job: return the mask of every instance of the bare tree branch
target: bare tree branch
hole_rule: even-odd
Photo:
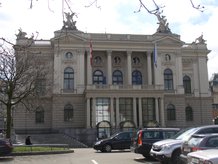
[[[202,12],[204,11],[205,7],[201,5],[196,5],[198,6],[194,5],[194,4],[192,0],[190,0],[192,7]]]
[[[98,0],[94,0],[94,1],[90,3],[91,4],[84,6],[86,7],[90,7],[94,5],[95,3],[95,7],[99,9],[101,9],[101,6],[98,5]]]
[[[22,31],[21,34],[17,36],[22,37],[22,41],[27,40],[21,46],[17,45],[16,46],[12,43],[3,38],[0,38],[3,42],[0,48],[0,102],[4,107],[6,111],[7,122],[6,137],[10,139],[11,131],[11,121],[12,117],[11,113],[14,106],[18,104],[25,104],[24,106],[29,110],[35,110],[39,104],[40,100],[40,96],[37,91],[37,80],[46,78],[47,73],[46,68],[46,64],[41,61],[42,59],[37,56],[41,53],[32,53],[30,47],[33,46],[34,41],[32,37],[27,39]],[[11,46],[11,49],[7,48]]]

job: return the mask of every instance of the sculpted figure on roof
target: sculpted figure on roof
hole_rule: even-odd
[[[169,23],[167,23],[167,18],[166,20],[165,16],[160,16],[162,15],[158,12],[154,13],[154,14],[157,18],[159,22],[158,21],[159,26],[157,30],[157,33],[171,33],[171,30],[169,28]]]
[[[22,31],[21,27],[20,29],[17,30],[19,31],[17,35],[16,33],[17,39],[26,39],[27,37],[26,38],[27,33]]]
[[[194,43],[201,44],[205,44],[206,41],[207,40],[203,39],[203,35],[202,33],[200,37],[199,35],[199,37],[195,39]]]
[[[74,11],[73,13],[67,12],[69,13],[64,13],[65,15],[66,21],[63,21],[64,25],[63,25],[62,29],[77,30],[76,25],[75,26],[76,22],[77,21],[73,21],[73,18],[75,15]]]

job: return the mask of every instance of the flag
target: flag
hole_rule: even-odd
[[[92,62],[93,59],[93,51],[92,44],[92,40],[90,40],[90,63],[92,67],[93,61]]]
[[[153,58],[153,61],[156,68],[157,66],[157,50],[156,41],[154,44]]]

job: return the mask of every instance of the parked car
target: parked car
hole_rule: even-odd
[[[134,132],[119,132],[117,133],[116,133],[110,137],[105,139],[100,140],[95,143],[93,147],[96,150],[100,150],[102,152],[111,152],[111,150],[117,150],[130,149],[130,146],[134,137]]]
[[[209,149],[207,150],[203,150],[189,153],[187,156],[188,164],[218,164],[218,149]]]
[[[13,149],[13,146],[10,140],[11,139],[5,139],[1,138],[0,141],[0,156],[7,155],[11,153]]]
[[[136,136],[131,147],[131,151],[135,152],[136,153],[141,154],[145,157],[148,158],[152,157],[150,155],[150,151],[153,143],[164,139],[170,138],[176,134],[181,129],[177,128],[146,128],[138,131]]]
[[[154,143],[150,152],[150,155],[161,162],[162,163],[170,163],[174,164],[181,163],[180,155],[181,153],[181,147],[182,143],[188,140],[194,134],[201,134],[214,133],[218,133],[218,125],[206,125],[208,126],[192,127],[194,128],[185,129],[174,136],[173,138],[160,141]]]
[[[183,162],[186,163],[187,163],[187,155],[188,153],[196,151],[201,150],[211,149],[218,148],[218,134],[214,133],[215,134],[198,134],[192,135],[190,139],[182,144],[181,149],[181,153],[180,157]]]

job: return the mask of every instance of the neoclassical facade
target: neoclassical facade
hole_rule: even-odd
[[[202,37],[198,38],[192,43],[186,43],[180,40],[180,36],[172,33],[168,28],[165,32],[163,26],[155,34],[151,35],[119,34],[95,33],[87,33],[77,30],[74,25],[64,25],[62,29],[54,32],[54,37],[49,40],[34,40],[21,35],[17,35],[17,46],[24,44],[31,39],[33,43],[29,48],[30,52],[40,52],[35,54],[47,67],[49,76],[41,80],[40,87],[43,101],[34,112],[29,112],[24,109],[16,110],[14,114],[14,127],[17,132],[31,132],[35,131],[42,132],[56,131],[66,133],[84,142],[90,143],[96,138],[101,138],[114,132],[120,130],[129,130],[138,129],[151,126],[172,127],[185,127],[209,124],[212,124],[212,99],[209,87],[207,64],[207,56],[210,52],[207,48],[205,41]],[[48,81],[52,82],[48,86]]]

